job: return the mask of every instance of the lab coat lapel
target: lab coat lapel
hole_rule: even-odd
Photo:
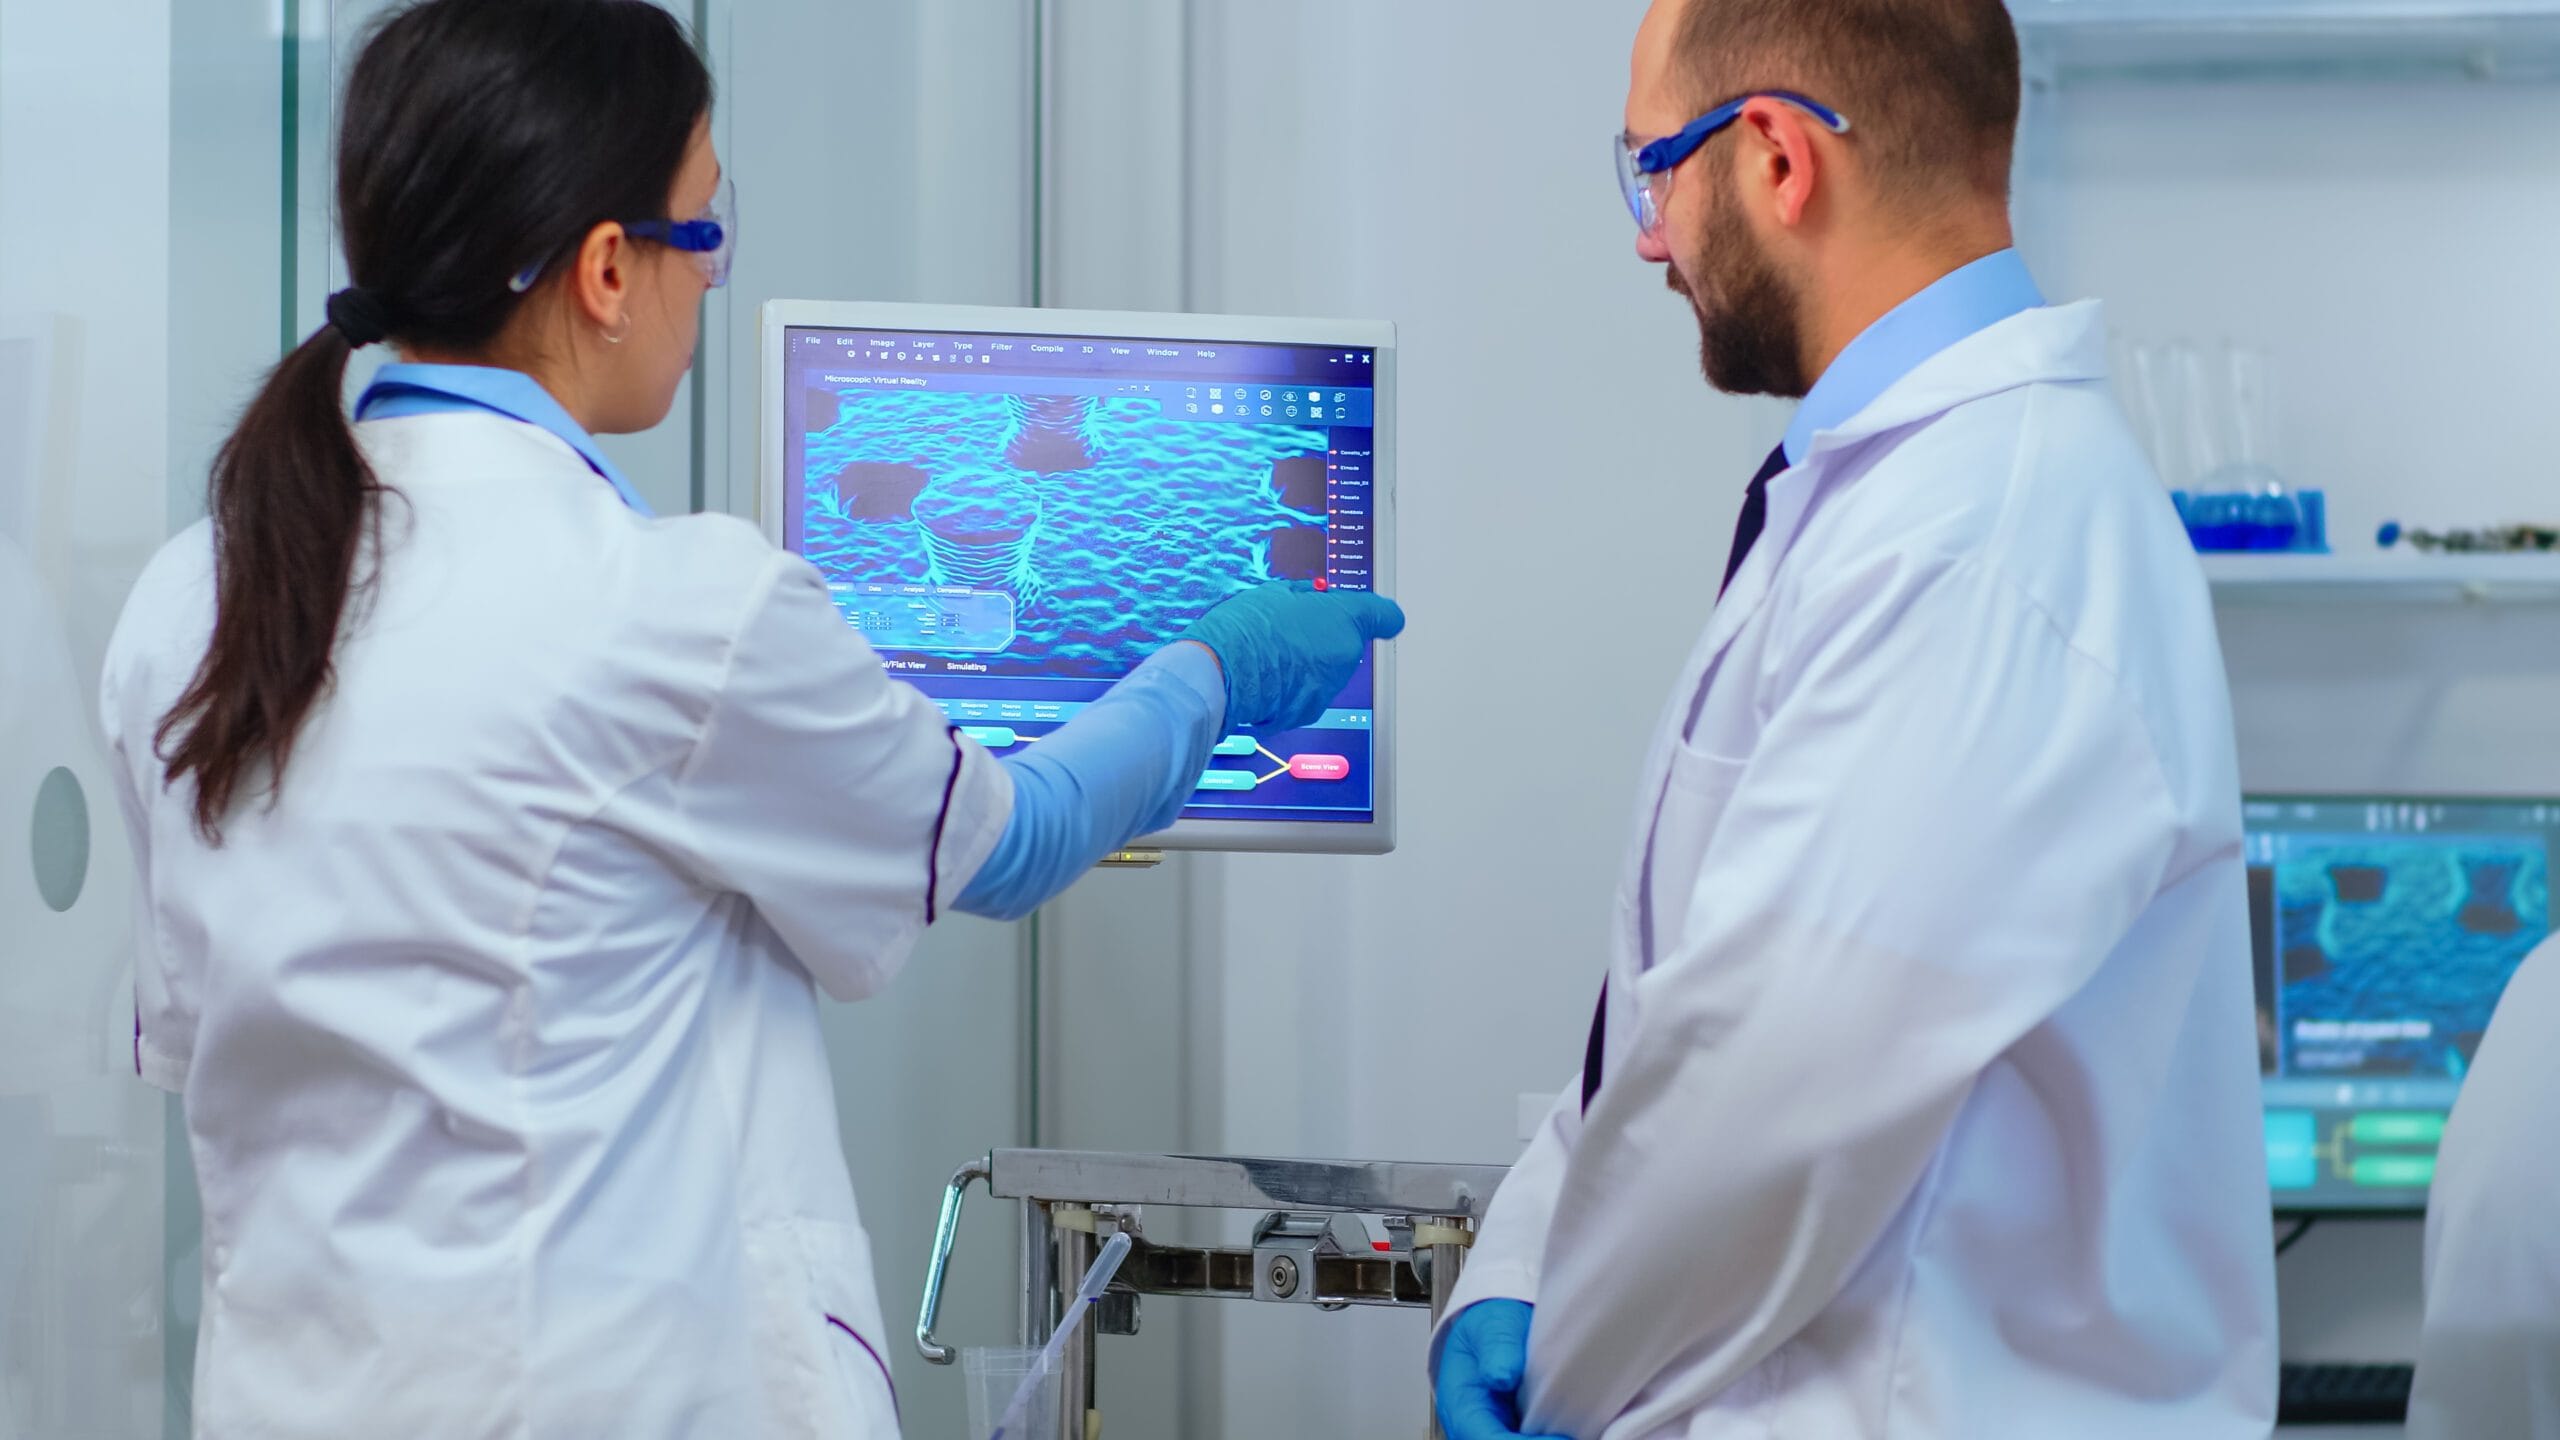
[[[1695,721],[1698,700],[1712,681],[1722,657],[1769,596],[1777,570],[1798,535],[1823,476],[1822,456],[1812,453],[1768,481],[1766,527],[1711,614],[1707,630],[1677,693],[1683,701],[1667,739],[1674,745],[1687,737]]]
[[[1767,598],[1776,569],[1806,518],[1818,474],[1799,464],[1770,479],[1767,489],[1768,512],[1764,530],[1717,604],[1664,709],[1645,765],[1637,818],[1622,873],[1612,985],[1614,996],[1632,996],[1634,980],[1651,964],[1660,939],[1650,934],[1645,878],[1674,753],[1688,735],[1701,700],[1725,651]]]
[[[1660,939],[1646,934],[1645,873],[1675,747],[1687,739],[1723,656],[1769,597],[1777,574],[1818,501],[1835,489],[1847,503],[1845,480],[1866,441],[1927,422],[1965,402],[2029,384],[2104,379],[2104,314],[2096,301],[2027,311],[1962,340],[1924,363],[1843,425],[1816,434],[1804,457],[1769,482],[1767,527],[1714,610],[1667,703],[1647,759],[1620,886],[1612,962],[1612,1011],[1629,1002],[1635,980],[1653,961]]]
[[[1961,404],[2030,384],[2104,379],[2105,342],[2101,311],[2096,301],[2071,305],[2030,310],[1980,331],[1926,361],[1840,427],[1815,433],[1804,457],[1769,482],[1767,527],[1712,614],[1707,632],[1676,693],[1685,698],[1677,729],[1658,739],[1654,766],[1648,767],[1647,792],[1659,795],[1672,743],[1686,736],[1696,717],[1697,704],[1723,655],[1769,595],[1777,573],[1817,501],[1829,491],[1843,491],[1839,503],[1855,503],[1846,481],[1866,441],[1927,423]]]

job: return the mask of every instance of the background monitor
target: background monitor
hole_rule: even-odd
[[[2252,796],[2244,808],[2269,1176],[2277,1209],[2290,1212],[2419,1210],[2424,1204],[2444,1123],[2510,976],[2553,929],[2550,888],[2553,852],[2560,843],[2560,799]]]
[[[821,570],[849,624],[863,631],[890,670],[934,699],[954,723],[999,753],[1035,744],[1220,600],[1272,578],[1334,588],[1389,590],[1393,576],[1393,330],[1383,323],[776,301],[763,315],[763,522],[772,536]],[[1292,733],[1226,735],[1177,826],[1145,843],[1182,848],[1377,853],[1392,849],[1392,647],[1379,648],[1317,723]]]

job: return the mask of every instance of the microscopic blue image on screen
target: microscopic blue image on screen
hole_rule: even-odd
[[[2547,844],[2539,835],[2481,835],[2381,839],[2368,835],[2295,839],[2275,869],[2286,1069],[2291,1073],[2461,1077],[2510,975],[2551,930]]]
[[[1187,423],[1167,419],[1161,399],[853,390],[832,392],[833,424],[807,435],[804,553],[833,584],[914,584],[1001,591],[1014,598],[1014,643],[1001,651],[917,649],[925,653],[978,655],[998,674],[1022,670],[1067,677],[1116,678],[1219,600],[1272,578],[1315,580],[1324,574],[1327,434],[1307,427]],[[851,616],[865,604],[859,594],[840,587],[838,604]]]
[[[866,635],[888,669],[932,697],[963,732],[1000,753],[1036,743],[1225,598],[1274,579],[1356,591],[1373,586],[1377,481],[1375,351],[1312,346],[791,327],[786,334],[782,417],[784,541],[819,570],[846,622]],[[1366,824],[1377,820],[1374,657],[1314,725],[1284,735],[1228,734],[1219,745],[1184,817]]]
[[[2560,802],[2533,799],[2382,796],[2255,796],[2244,802],[2246,868],[2270,1186],[2280,1209],[2409,1212],[2424,1207],[2447,1118],[2509,979],[2551,930],[2551,858],[2560,841]]]

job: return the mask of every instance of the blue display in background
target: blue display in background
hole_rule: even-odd
[[[2308,1189],[2319,1183],[2319,1129],[2316,1116],[2306,1111],[2267,1111],[2264,1120],[2271,1189],[2281,1192]]]
[[[2421,1076],[2461,1079],[2509,977],[2550,931],[2547,841],[2535,835],[2403,836],[2388,840],[2360,836],[2292,836],[2275,864],[2280,1068],[2291,1075]]]
[[[2384,798],[2251,800],[2246,844],[2270,1182],[2285,1209],[2413,1209],[2423,1204],[2440,1131],[2507,983],[2529,953],[2551,933],[2551,861],[2560,843],[2560,802]]]
[[[1368,351],[1012,337],[919,336],[795,328],[787,338],[793,382],[786,393],[786,540],[821,571],[851,622],[864,629],[892,671],[943,703],[956,722],[1029,745],[1228,596],[1276,578],[1358,589],[1371,584],[1373,357]],[[1373,818],[1372,673],[1366,664],[1319,728],[1260,740],[1254,753],[1215,758],[1189,818],[1368,821]]]

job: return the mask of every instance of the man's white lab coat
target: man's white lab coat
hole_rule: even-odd
[[[1613,934],[1603,1087],[1587,1117],[1573,1085],[1496,1199],[1453,1307],[1496,1296],[1535,1302],[1524,1428],[1593,1440],[1995,1440],[2257,1440],[2271,1428],[2277,1351],[2237,771],[2227,688],[2205,579],[2175,515],[2105,385],[2101,312],[2089,304],[2025,312],[1927,360],[1769,485],[1767,530],[1725,594],[1670,700],[1646,769]]]

